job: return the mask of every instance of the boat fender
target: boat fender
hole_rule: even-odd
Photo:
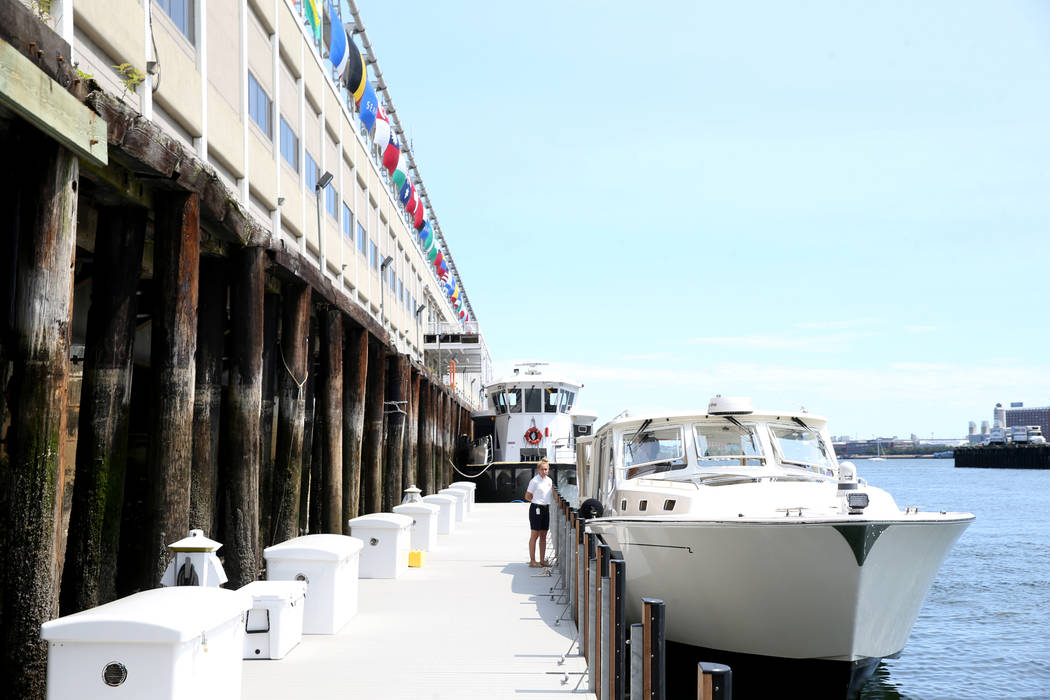
[[[580,517],[587,520],[600,517],[603,515],[604,509],[602,505],[596,498],[588,498],[579,506],[578,513]]]
[[[524,438],[529,444],[534,445],[538,444],[542,436],[541,432],[534,426],[525,431]]]

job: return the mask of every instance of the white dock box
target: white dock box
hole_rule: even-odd
[[[476,483],[469,481],[458,481],[450,484],[450,487],[463,487],[468,488],[470,509],[473,510],[474,505],[476,505]]]
[[[431,503],[419,502],[401,504],[393,507],[393,511],[398,514],[405,515],[413,519],[413,524],[411,530],[411,550],[433,551],[436,547],[438,530],[437,530],[440,507]]]
[[[252,596],[253,606],[247,613],[243,654],[243,659],[281,659],[302,641],[303,615],[307,585],[306,581],[288,581],[268,580],[249,583],[239,590]]]
[[[204,698],[239,698],[241,694],[244,618],[252,603],[248,594],[214,587],[181,586],[147,590],[100,606],[43,623],[40,636],[48,642],[47,693],[48,700],[112,698],[152,700],[200,700]]]
[[[355,538],[334,534],[314,534],[291,539],[265,549],[264,554],[267,564],[267,580],[300,580],[308,584],[303,617],[303,634],[335,634],[358,612],[358,575],[362,542]]]
[[[463,521],[465,516],[465,502],[467,495],[465,491],[459,489],[445,488],[438,491],[438,495],[445,495],[455,498],[455,507],[454,516],[457,522]]]
[[[456,498],[452,496],[447,495],[432,494],[423,497],[423,502],[439,506],[438,523],[438,533],[444,535],[452,534],[455,529],[456,517],[455,519]]]
[[[473,509],[473,505],[471,496],[472,494],[472,490],[461,482],[457,482],[450,485],[447,489],[461,491],[464,495],[463,504],[464,502],[464,513],[469,514]]]
[[[374,578],[398,578],[408,567],[408,558],[411,547],[411,536],[412,518],[406,515],[391,513],[373,513],[348,520],[351,535],[363,542],[360,566],[360,577],[369,579]]]

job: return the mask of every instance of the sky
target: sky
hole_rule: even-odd
[[[585,384],[578,405],[598,412],[600,423],[623,411],[704,409],[713,394],[750,396],[758,408],[807,410],[828,417],[832,435],[961,438],[969,421],[991,420],[995,402],[1050,406],[1050,332],[1046,323],[1050,210],[1050,3],[1040,0],[724,2],[481,2],[397,3],[358,0],[359,10],[471,305],[499,373],[522,361],[541,361]]]

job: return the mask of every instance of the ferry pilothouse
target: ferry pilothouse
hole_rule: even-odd
[[[546,457],[551,465],[550,475],[554,482],[570,494],[576,490],[576,440],[591,434],[597,414],[577,408],[577,400],[583,384],[543,372],[544,363],[525,363],[516,365],[511,376],[498,379],[484,387],[487,407],[472,413],[475,438],[461,473],[477,484],[477,499],[491,502],[503,502],[521,499],[540,459]]]

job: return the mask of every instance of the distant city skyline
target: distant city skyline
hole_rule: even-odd
[[[713,394],[751,396],[758,407],[805,408],[827,416],[832,434],[964,436],[969,421],[989,418],[995,403],[1050,397],[1050,335],[1042,305],[1050,212],[1050,3],[1035,2],[815,0],[801,5],[770,2],[618,4],[536,2],[527,8],[457,1],[412,6],[361,0],[359,6],[452,254],[495,361],[504,368],[517,360],[549,360],[587,384],[581,401],[606,420],[625,409],[702,409]]]

